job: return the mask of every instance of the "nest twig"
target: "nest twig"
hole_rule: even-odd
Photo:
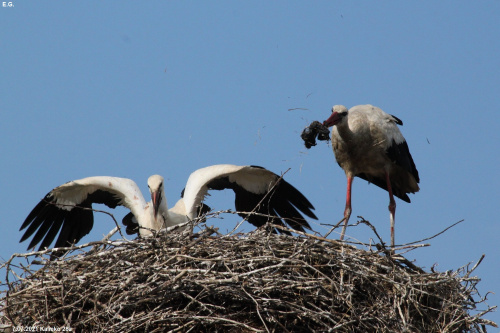
[[[477,266],[467,266],[448,272],[426,272],[400,255],[384,255],[384,251],[368,251],[320,236],[303,233],[295,237],[275,234],[262,229],[248,233],[221,236],[216,228],[203,225],[198,233],[162,232],[153,237],[130,241],[105,239],[72,248],[62,259],[50,260],[51,250],[13,255],[4,265],[6,282],[0,300],[0,324],[13,326],[66,327],[83,332],[216,332],[326,332],[485,332],[487,326],[497,325],[482,317],[495,307],[478,310],[486,299],[478,296],[476,286],[481,279],[470,275]],[[28,266],[13,263],[18,258],[26,258]]]

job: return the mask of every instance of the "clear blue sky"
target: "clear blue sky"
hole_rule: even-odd
[[[132,178],[147,193],[146,178],[155,172],[165,176],[168,201],[175,204],[190,173],[201,167],[221,163],[261,165],[279,174],[291,168],[285,177],[311,200],[321,223],[335,223],[341,219],[345,202],[346,179],[329,146],[323,142],[307,152],[300,138],[301,130],[313,120],[325,120],[334,104],[354,105],[371,103],[405,121],[402,130],[421,176],[421,192],[411,196],[412,204],[397,200],[396,242],[401,244],[429,237],[461,219],[465,221],[432,241],[431,246],[406,254],[428,270],[434,263],[441,272],[487,257],[475,273],[483,279],[478,288],[481,295],[492,290],[488,304],[500,305],[499,187],[500,97],[500,1],[349,2],[345,1],[182,1],[14,1],[11,8],[0,7],[0,140],[1,144],[0,185],[1,214],[0,255],[5,261],[15,252],[25,251],[27,243],[19,244],[19,228],[27,214],[49,190],[67,181],[89,176],[106,175]],[[357,178],[353,190],[353,217],[360,215],[373,223],[386,241],[390,240],[387,192]],[[108,216],[99,216],[92,232],[82,242],[99,239],[115,226]],[[215,209],[233,208],[233,195],[216,193],[207,202]],[[347,230],[350,237],[366,242],[373,236],[369,228],[361,226]],[[240,220],[233,215],[212,222],[224,231],[233,227]],[[127,213],[124,209],[113,212],[119,221]],[[316,222],[314,229],[322,234],[328,229]],[[485,316],[500,323],[499,312]]]

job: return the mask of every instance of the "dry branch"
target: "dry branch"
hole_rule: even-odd
[[[6,272],[0,303],[0,325],[52,327],[67,327],[84,332],[216,332],[321,332],[326,331],[355,332],[486,332],[486,326],[497,326],[482,316],[495,309],[484,304],[485,298],[479,297],[476,287],[480,279],[470,275],[480,262],[469,269],[469,264],[453,272],[427,272],[413,264],[400,254],[392,256],[385,251],[365,251],[338,241],[304,233],[294,237],[274,234],[262,229],[245,234],[220,235],[214,227],[201,227],[198,233],[161,232],[154,237],[129,241],[123,240],[111,241],[109,235],[101,241],[73,247],[66,256],[58,260],[50,260],[51,250],[13,255],[2,267]],[[14,262],[26,258],[27,266]]]

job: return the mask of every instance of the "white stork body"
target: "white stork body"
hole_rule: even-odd
[[[168,212],[163,186],[163,177],[154,174],[148,180],[152,201],[147,202],[135,182],[129,179],[124,178],[101,176],[84,178],[79,180],[71,181],[53,189],[38,203],[25,220],[20,230],[28,227],[20,241],[22,242],[36,232],[28,248],[33,248],[43,239],[39,249],[48,247],[59,232],[58,238],[54,247],[64,247],[78,241],[84,236],[89,233],[93,226],[93,219],[92,204],[104,204],[111,208],[118,206],[124,206],[129,209],[138,223],[144,227],[139,230],[140,236],[147,236],[151,234],[149,229],[158,230],[165,224]]]
[[[357,176],[388,191],[390,199],[389,207],[391,226],[391,246],[394,247],[394,229],[396,205],[393,195],[405,201],[411,202],[407,194],[419,191],[419,176],[406,142],[397,125],[402,125],[402,121],[396,117],[386,113],[379,108],[371,105],[361,105],[355,106],[348,110],[345,106],[337,105],[332,108],[332,114],[323,124],[329,127],[333,126],[331,137],[333,150],[338,164],[344,169],[347,179],[347,190],[346,205],[344,213],[344,225],[341,235],[342,240],[351,212],[351,190],[353,178]]]
[[[129,234],[138,232],[143,237],[151,234],[150,229],[157,230],[189,221],[197,217],[200,211],[206,212],[208,207],[201,203],[210,189],[219,190],[230,188],[236,193],[236,211],[249,212],[255,209],[256,213],[278,216],[284,219],[268,219],[258,215],[239,214],[247,218],[249,222],[259,227],[269,221],[282,225],[286,222],[296,230],[304,231],[304,227],[311,228],[298,210],[312,218],[317,218],[312,211],[313,207],[307,199],[296,189],[284,180],[278,181],[280,177],[270,171],[260,167],[227,165],[214,165],[193,172],[187,182],[183,196],[174,207],[168,209],[163,184],[163,177],[157,175],[151,176],[148,180],[152,201],[147,203],[135,182],[129,179],[112,177],[91,177],[73,181],[57,187],[47,194],[26,218],[20,230],[27,228],[20,242],[25,240],[35,233],[28,248],[33,248],[41,241],[40,249],[48,247],[60,231],[55,247],[63,247],[77,242],[93,228],[93,213],[91,209],[93,203],[102,203],[113,209],[119,205],[127,207],[131,211],[122,219]],[[256,208],[262,197],[266,199]],[[265,196],[272,190],[269,199]]]

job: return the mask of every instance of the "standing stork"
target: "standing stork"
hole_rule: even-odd
[[[343,239],[351,212],[351,190],[353,178],[357,176],[388,191],[390,200],[389,206],[391,230],[391,247],[394,247],[394,231],[396,204],[393,195],[405,201],[410,202],[407,193],[414,193],[419,191],[419,175],[405,139],[401,133],[397,125],[404,125],[399,118],[388,114],[379,108],[371,105],[361,105],[355,106],[348,110],[344,105],[335,105],[332,109],[332,115],[322,123],[328,127],[333,126],[331,134],[332,146],[336,160],[347,176],[347,188],[346,203],[344,213],[344,224],[340,238]]]
[[[209,190],[232,189],[235,193],[235,205],[239,215],[245,218],[252,224],[259,227],[271,222],[283,226],[287,224],[294,230],[303,231],[310,226],[300,212],[311,218],[316,219],[312,205],[302,193],[279,176],[264,168],[255,166],[240,166],[224,164],[210,166],[197,170],[190,175],[181,198],[174,207],[168,209],[164,188],[164,178],[158,175],[149,176],[148,185],[152,201],[147,203],[135,182],[129,179],[103,176],[85,178],[66,183],[53,189],[38,203],[24,221],[20,230],[27,228],[20,241],[24,241],[34,235],[27,249],[33,248],[41,242],[39,250],[47,248],[59,233],[55,247],[65,247],[75,243],[91,231],[93,224],[92,204],[104,204],[111,208],[118,206],[126,206],[131,211],[123,219],[128,234],[139,233],[140,236],[150,236],[151,231],[180,224],[196,218],[200,212],[206,212],[211,209],[202,203]],[[290,234],[287,230],[282,233]]]

